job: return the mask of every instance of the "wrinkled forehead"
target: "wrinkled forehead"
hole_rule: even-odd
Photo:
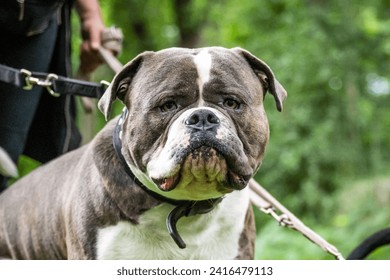
[[[155,70],[164,72],[181,71],[189,71],[196,72],[200,76],[210,76],[209,79],[218,77],[211,77],[222,73],[226,75],[236,76],[242,72],[248,71],[249,66],[242,56],[228,49],[217,47],[212,47],[210,48],[191,49],[177,48],[173,48],[156,52],[154,57],[150,62],[155,66]]]
[[[201,92],[211,84],[225,88],[233,87],[240,88],[252,87],[250,82],[254,80],[256,84],[259,84],[253,72],[244,58],[239,54],[225,48],[211,47],[213,48],[190,49],[174,48],[160,51],[155,53],[151,58],[144,62],[143,68],[138,72],[138,77],[142,79],[142,85],[147,87],[151,90],[160,92],[176,90],[196,92]]]

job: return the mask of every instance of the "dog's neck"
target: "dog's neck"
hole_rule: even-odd
[[[121,138],[123,123],[129,113],[125,107],[114,129],[113,136],[113,144],[115,152],[128,176],[141,188],[147,193],[162,203],[168,203],[176,206],[169,214],[166,220],[168,230],[171,236],[180,248],[184,248],[187,246],[180,236],[176,228],[176,225],[179,219],[185,216],[190,216],[207,213],[211,211],[222,201],[223,197],[199,201],[185,200],[177,200],[165,197],[162,195],[152,191],[147,187],[137,178],[128,165],[122,153],[122,142]]]

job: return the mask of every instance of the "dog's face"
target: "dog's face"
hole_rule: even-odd
[[[268,122],[263,106],[263,100],[266,90],[269,90],[276,100],[278,109],[281,110],[286,93],[282,86],[277,82],[268,66],[248,52],[238,48],[230,50],[216,47],[201,49],[169,49],[158,52],[145,52],[129,62],[116,77],[98,104],[108,118],[112,102],[118,97],[126,106],[129,112],[123,125],[122,138],[122,153],[133,172],[146,186],[154,191],[174,199],[201,200],[219,197],[234,190],[243,189],[259,167],[261,163],[269,136]]]

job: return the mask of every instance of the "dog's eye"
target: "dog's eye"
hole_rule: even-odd
[[[117,92],[117,94],[125,94],[128,88],[128,83],[123,83],[119,85]]]
[[[223,103],[224,107],[227,107],[225,108],[236,110],[240,108],[240,103],[233,99],[228,98],[230,99],[225,99]]]
[[[160,105],[160,110],[163,112],[167,112],[176,110],[177,108],[177,104],[173,101],[169,101],[165,103],[161,106]]]

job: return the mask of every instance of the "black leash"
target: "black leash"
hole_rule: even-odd
[[[75,95],[99,99],[103,94],[108,86],[107,82],[96,83],[79,80],[56,75],[56,74],[36,72],[31,72],[25,69],[18,69],[0,64],[0,81],[6,83],[22,88],[29,91],[34,85],[46,88],[50,94],[56,97],[63,95]]]
[[[169,214],[166,220],[167,228],[171,236],[179,248],[183,249],[187,246],[178,232],[176,225],[179,219],[185,216],[190,216],[207,213],[211,211],[221,202],[223,198],[212,199],[199,201],[183,200],[174,200],[161,195],[151,190],[142,183],[133,173],[127,163],[121,151],[122,145],[121,137],[122,125],[126,118],[128,113],[126,108],[122,113],[113,132],[113,144],[115,151],[127,174],[137,185],[150,195],[159,201],[164,203],[168,203],[176,206]]]
[[[378,248],[386,245],[390,245],[390,228],[386,228],[384,229],[379,231],[371,235],[364,240],[358,247],[354,249],[348,257],[347,259],[350,260],[361,260],[365,259],[368,255]]]

